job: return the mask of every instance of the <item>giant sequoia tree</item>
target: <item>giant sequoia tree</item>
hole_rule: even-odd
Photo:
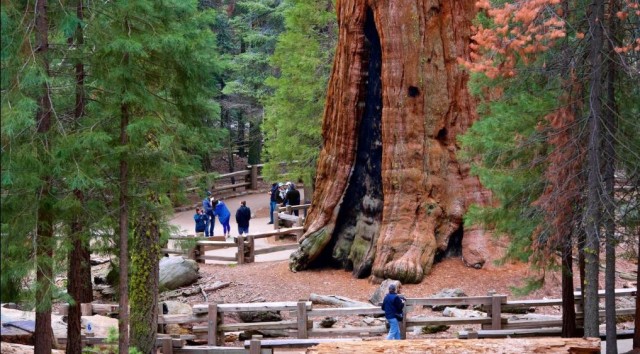
[[[469,265],[480,267],[484,262],[481,230],[462,230],[462,218],[469,196],[482,203],[484,198],[476,181],[467,177],[467,169],[456,161],[456,136],[468,128],[474,118],[474,105],[466,89],[467,77],[457,66],[457,57],[467,57],[471,23],[475,13],[473,0],[440,1],[342,0],[336,4],[339,27],[339,40],[328,91],[323,124],[323,149],[320,153],[313,204],[305,226],[306,230],[299,249],[291,257],[290,269],[297,270],[319,265],[337,264],[353,272],[358,277],[394,278],[407,282],[419,282],[430,270],[437,252],[446,252],[449,243],[460,242],[464,231],[463,257]]]

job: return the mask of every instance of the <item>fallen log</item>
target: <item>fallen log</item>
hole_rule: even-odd
[[[452,339],[409,340],[397,341],[374,341],[322,343],[306,350],[306,354],[367,353],[383,353],[387,354],[398,353],[470,353],[474,354],[495,353],[511,354],[530,353],[600,353],[600,338],[524,338],[508,339],[468,339],[464,340]]]
[[[309,299],[312,303],[319,304],[331,305],[341,307],[376,307],[367,302],[362,302],[351,299],[346,297],[335,295],[325,295],[311,294]]]

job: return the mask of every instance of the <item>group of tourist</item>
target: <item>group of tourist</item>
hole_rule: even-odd
[[[223,232],[225,239],[231,237],[229,223],[231,214],[227,206],[222,200],[214,198],[209,190],[202,202],[202,208],[196,208],[196,212],[194,216],[196,234],[204,234],[205,237],[212,237],[214,233],[215,218],[217,217],[223,228]],[[274,224],[273,214],[278,206],[285,206],[289,205],[294,206],[300,205],[301,201],[300,193],[292,182],[283,183],[279,182],[273,183],[269,192],[270,196],[270,224]],[[251,218],[251,211],[246,205],[246,201],[242,201],[240,206],[235,215],[238,226],[238,231],[239,235],[248,234],[249,230],[249,221]],[[300,211],[294,210],[294,214],[298,216]]]
[[[300,205],[300,193],[292,182],[288,182],[284,183],[279,182],[272,184],[270,192],[270,222],[267,224],[273,224],[274,222],[273,214],[276,209],[279,205],[284,206],[290,205],[293,206]],[[298,210],[294,210],[294,213],[297,217],[299,214]]]
[[[204,237],[213,237],[214,233],[215,219],[217,215],[219,221],[223,228],[223,232],[225,239],[230,238],[230,219],[231,215],[229,209],[223,201],[212,196],[210,191],[206,191],[206,196],[202,202],[202,208],[196,208],[196,213],[194,216],[196,234],[200,234],[204,233]],[[251,210],[246,206],[246,202],[242,201],[240,206],[235,215],[238,228],[239,235],[248,234],[249,230],[249,221],[251,218]]]

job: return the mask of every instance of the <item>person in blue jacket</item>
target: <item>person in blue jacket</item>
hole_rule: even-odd
[[[203,207],[203,211],[207,218],[205,226],[205,237],[213,236],[214,227],[215,223],[215,219],[213,207],[211,203],[211,192],[207,190],[206,196],[202,203]]]
[[[382,304],[381,308],[385,313],[385,317],[389,323],[390,327],[388,335],[385,339],[401,339],[400,331],[399,326],[399,320],[402,320],[402,312],[404,305],[404,298],[400,295],[397,294],[397,289],[396,284],[392,283],[389,286],[389,293],[385,297]]]
[[[236,212],[235,216],[238,227],[238,231],[239,235],[248,234],[249,232],[249,222],[251,218],[251,210],[246,205],[246,201],[242,201],[240,208]]]
[[[213,212],[217,217],[223,227],[224,238],[230,237],[230,224],[229,226],[230,218],[230,212],[226,205],[225,205],[223,201],[219,200],[214,200],[213,203],[214,210]]]
[[[199,208],[196,208],[196,212],[193,217],[195,222],[195,231],[197,236],[202,236],[202,235],[205,231],[207,224],[208,217],[204,214],[203,210]]]

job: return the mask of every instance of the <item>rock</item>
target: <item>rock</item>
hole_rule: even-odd
[[[168,315],[174,315],[178,314],[189,315],[193,313],[191,305],[177,301],[165,301],[163,302],[166,306]],[[185,328],[178,324],[166,324],[165,327],[165,333],[172,335],[186,334],[190,332]]]
[[[337,319],[333,317],[326,317],[322,319],[320,323],[320,327],[325,328],[331,328],[337,321]]]
[[[370,297],[369,302],[376,306],[380,306],[383,301],[385,296],[388,294],[389,286],[392,283],[396,285],[397,289],[400,289],[401,285],[402,285],[400,281],[391,279],[385,279]]]
[[[361,321],[364,322],[366,325],[371,326],[375,324],[377,320],[375,318],[371,317],[366,317]]]
[[[436,298],[446,298],[465,297],[467,296],[465,292],[461,289],[457,288],[451,289],[443,289],[431,297]],[[434,311],[443,311],[446,306],[433,306],[432,309]],[[461,305],[457,308],[465,309],[469,306],[466,305]],[[429,305],[424,307],[430,307]]]
[[[34,347],[32,346],[14,343],[2,342],[0,345],[0,352],[3,354],[34,354]],[[66,352],[63,350],[57,350],[55,349],[50,352],[53,354],[63,354]]]
[[[109,329],[112,328],[118,329],[118,319],[100,315],[94,315],[92,316],[82,316],[81,321],[82,332],[85,333],[87,332],[87,325],[91,323],[91,332],[94,333],[94,337],[108,337]],[[65,334],[66,337],[66,331]]]
[[[289,336],[288,332],[281,330],[247,330],[239,333],[238,338],[240,340],[250,340],[253,335],[261,335],[265,338],[280,338]]]
[[[159,263],[159,286],[161,289],[172,290],[183,286],[190,285],[198,279],[199,273],[198,274],[199,269],[198,264],[193,260],[180,257],[163,257]]]
[[[443,325],[430,325],[428,326],[423,326],[421,332],[424,334],[430,334],[447,331],[450,327],[451,326]]]
[[[241,321],[249,323],[256,322],[270,322],[281,321],[282,317],[279,311],[254,311],[250,312],[239,312],[239,317]],[[265,301],[262,299],[257,299],[263,301],[252,301],[252,303],[259,303]]]
[[[250,323],[255,322],[270,322],[281,321],[282,317],[278,311],[256,311],[254,312],[240,312],[239,315],[240,319],[244,322]]]
[[[466,318],[476,318],[487,317],[487,314],[479,311],[459,309],[454,307],[446,307],[443,312],[443,316],[447,317]]]

